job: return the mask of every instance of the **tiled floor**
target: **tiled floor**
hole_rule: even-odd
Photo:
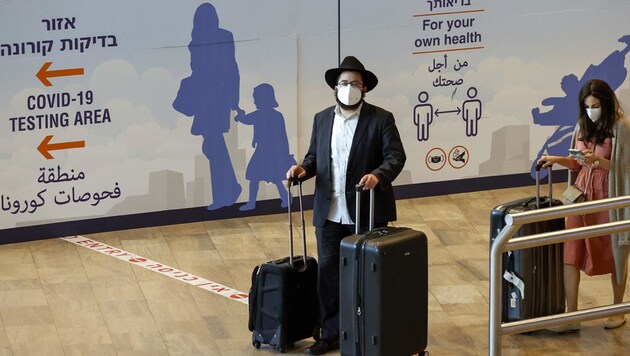
[[[264,346],[259,350],[253,349],[247,325],[248,310],[246,305],[157,272],[61,239],[0,245],[0,355],[187,355],[272,355],[274,351]],[[429,311],[428,350],[433,355],[486,355],[488,351],[488,238],[490,209],[500,203],[533,194],[533,187],[525,187],[398,201],[399,219],[395,224],[424,231],[429,239]],[[237,290],[247,292],[250,286],[251,270],[256,264],[287,255],[287,229],[286,214],[272,215],[94,234],[85,237]],[[546,331],[503,337],[503,355],[630,355],[630,325],[610,331],[603,329],[603,319],[584,323],[580,333],[560,336]],[[610,304],[612,296],[608,276],[582,278],[580,304],[582,308]],[[307,232],[309,254],[316,254],[313,228],[309,224]],[[311,341],[305,340],[295,344],[288,354],[301,354]],[[310,221],[310,210],[305,219]]]

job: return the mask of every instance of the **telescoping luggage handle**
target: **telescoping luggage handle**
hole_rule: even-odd
[[[540,171],[542,167],[545,162],[541,163],[536,164],[536,208],[539,209],[540,207]],[[549,203],[551,207],[553,197],[552,196],[552,166],[551,164],[548,168],[548,193]]]
[[[292,210],[291,209],[291,185],[298,185],[298,192],[300,211],[301,223],[302,235],[303,257],[303,262],[306,266],[307,255],[306,248],[306,240],[304,218],[304,213],[302,197],[302,181],[298,179],[294,180],[288,180],[288,204],[289,236],[289,260],[291,267],[294,267],[293,258],[294,260],[293,235]]]
[[[361,193],[364,187],[364,183],[356,186],[356,196],[355,219],[355,234],[360,234],[361,218],[360,210],[361,202]],[[374,189],[369,189],[370,195],[369,218],[369,226],[368,231],[374,230]]]

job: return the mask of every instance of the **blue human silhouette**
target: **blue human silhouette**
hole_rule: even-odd
[[[467,96],[470,98],[462,103],[462,118],[466,123],[466,136],[471,137],[477,136],[478,132],[478,122],[482,116],[482,107],[480,99],[475,99],[477,95],[477,89],[474,87],[470,87],[467,91]]]
[[[578,91],[589,79],[600,79],[606,81],[614,91],[626,80],[627,72],[625,65],[625,58],[630,49],[630,35],[625,35],[618,41],[627,44],[625,48],[619,51],[614,51],[609,55],[598,65],[591,64],[584,72],[580,79],[574,74],[568,74],[561,80],[561,89],[567,94],[563,97],[551,97],[543,100],[541,105],[553,107],[548,111],[542,114],[539,108],[532,108],[533,121],[536,125],[547,126],[558,126],[556,130],[544,144],[531,166],[530,175],[535,178],[536,172],[536,163],[542,155],[551,155],[566,156],[570,147],[571,138],[578,116]],[[541,178],[547,175],[546,171],[541,171]]]
[[[429,138],[429,127],[433,120],[433,106],[429,103],[427,103],[429,96],[426,91],[419,92],[418,99],[420,104],[416,105],[414,109],[414,123],[417,127],[417,137],[418,141],[427,141]]]
[[[275,110],[278,104],[275,98],[274,89],[270,84],[262,83],[254,88],[253,93],[254,102],[257,110],[248,114],[241,110],[234,120],[247,125],[253,125],[254,131],[252,145],[255,149],[247,168],[246,177],[250,182],[249,191],[249,201],[239,208],[242,211],[255,209],[259,183],[263,181],[275,184],[278,190],[282,202],[281,207],[287,207],[287,192],[283,184],[286,173],[291,166],[296,164],[294,157],[289,152],[289,148],[284,117],[279,111]]]
[[[242,190],[237,181],[224,136],[230,130],[230,120],[231,110],[238,110],[240,78],[236,60],[234,42],[232,33],[219,27],[219,19],[213,4],[205,3],[199,6],[194,14],[192,36],[189,44],[191,75],[181,81],[177,96],[173,103],[175,110],[193,118],[191,134],[203,136],[202,152],[209,159],[212,194],[212,204],[207,207],[208,211],[235,204]]]

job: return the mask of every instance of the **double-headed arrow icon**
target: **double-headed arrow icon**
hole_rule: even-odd
[[[43,65],[37,73],[36,76],[45,86],[54,86],[47,78],[68,76],[83,75],[84,73],[84,68],[76,68],[57,70],[48,70],[52,64],[52,62],[47,62],[43,64]]]
[[[85,141],[64,142],[60,143],[50,143],[50,142],[54,135],[47,135],[37,148],[38,151],[47,159],[55,159],[48,151],[67,149],[77,148],[81,148],[85,147]]]

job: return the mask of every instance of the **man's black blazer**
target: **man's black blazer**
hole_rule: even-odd
[[[390,221],[396,220],[396,208],[392,182],[403,169],[406,157],[399,133],[392,113],[373,105],[364,102],[362,106],[348,159],[348,170],[346,174],[346,199],[350,215],[355,222],[355,209],[356,200],[355,186],[364,175],[371,173],[378,177],[380,183],[375,189],[375,205],[374,220],[375,224],[385,224]],[[314,118],[312,133],[309,149],[301,165],[307,172],[307,179],[316,176],[314,199],[313,225],[320,228],[325,222],[330,208],[332,183],[331,178],[331,141],[335,106],[326,109],[316,114]],[[366,227],[368,222],[368,199],[362,197],[362,206],[361,225]]]

